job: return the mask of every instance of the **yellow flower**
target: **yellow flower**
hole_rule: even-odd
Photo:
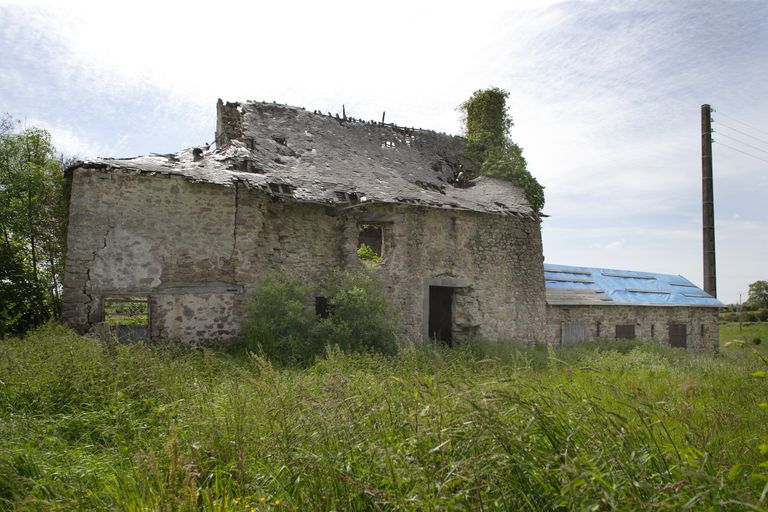
[[[281,500],[279,499],[275,499],[274,502],[275,506],[280,506],[281,502]]]
[[[265,496],[261,496],[259,499],[260,504],[261,503],[265,503],[266,502],[266,498]]]

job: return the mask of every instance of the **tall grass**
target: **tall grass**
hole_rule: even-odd
[[[711,508],[760,509],[761,484],[750,479],[745,469],[763,462],[758,446],[766,437],[765,419],[755,400],[765,394],[764,382],[749,377],[758,363],[734,349],[724,348],[719,356],[695,356],[640,343],[588,344],[557,352],[506,345],[474,345],[453,350],[431,346],[405,347],[395,356],[348,354],[333,349],[306,369],[276,368],[260,357],[137,345],[108,346],[57,327],[46,327],[23,339],[0,342],[0,510],[347,510],[442,509],[599,510]]]

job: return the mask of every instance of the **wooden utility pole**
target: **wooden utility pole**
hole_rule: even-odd
[[[711,106],[705,103],[701,106],[702,154],[702,206],[703,228],[703,281],[704,291],[714,297],[717,297],[716,276],[715,241],[713,187],[713,176],[711,114]]]

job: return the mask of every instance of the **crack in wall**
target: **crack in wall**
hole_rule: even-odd
[[[117,187],[118,193],[113,207],[107,210],[106,221],[107,227],[101,236],[101,247],[96,247],[92,252],[90,263],[86,271],[86,280],[83,287],[83,294],[87,297],[86,308],[86,321],[88,326],[92,325],[96,320],[101,321],[101,314],[93,309],[95,302],[91,285],[91,276],[90,276],[92,265],[96,262],[100,252],[104,251],[107,247],[109,238],[115,227],[115,218],[113,212],[117,212],[121,211],[121,204],[124,198],[124,193],[121,187]],[[110,181],[114,181],[114,177],[110,177]]]
[[[234,210],[233,233],[233,238],[232,249],[230,255],[230,260],[232,279],[232,284],[237,284],[235,258],[237,247],[237,232],[239,208],[239,180],[235,182],[235,201]]]

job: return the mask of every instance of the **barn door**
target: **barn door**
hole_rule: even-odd
[[[687,325],[683,323],[670,323],[669,326],[669,342],[672,347],[687,348]]]
[[[588,341],[588,332],[587,323],[583,321],[578,322],[563,322],[561,325],[561,344],[564,345],[579,342]]]

